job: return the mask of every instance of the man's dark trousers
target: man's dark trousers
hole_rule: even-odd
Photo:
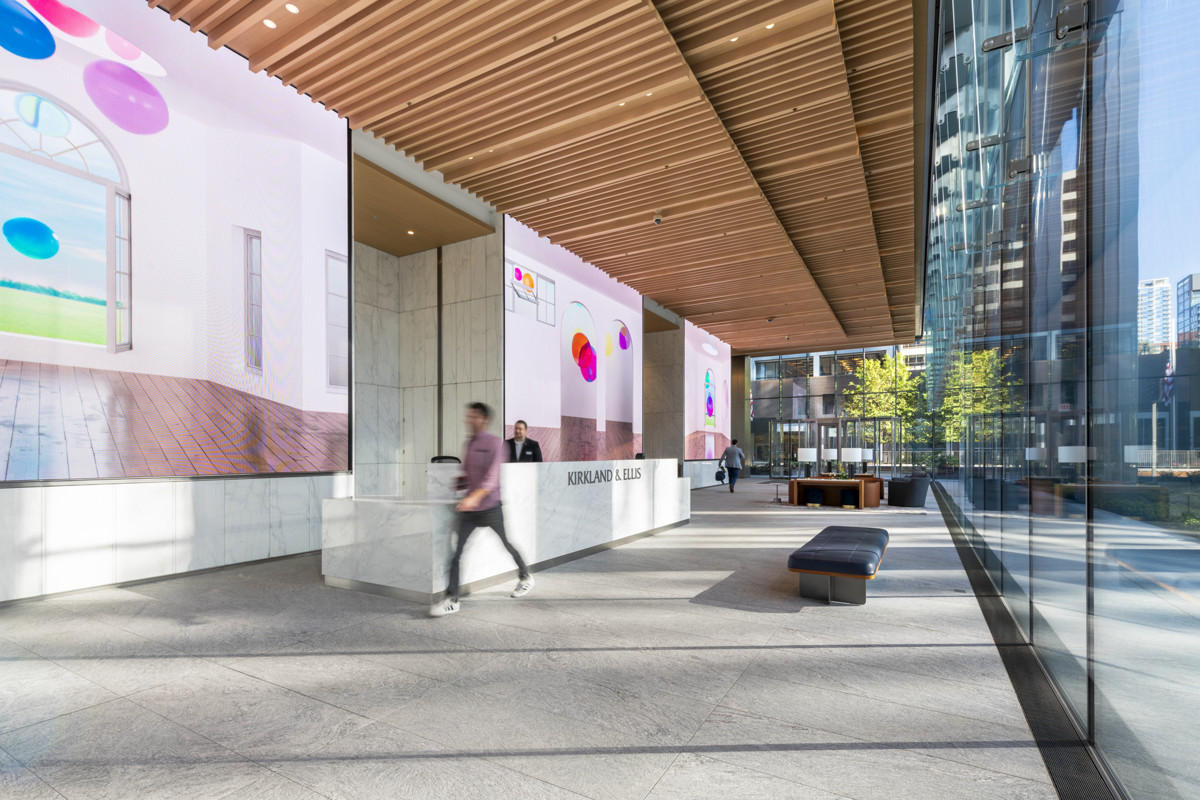
[[[528,569],[520,554],[508,540],[505,532],[502,506],[498,505],[489,509],[459,512],[459,523],[456,549],[451,562],[450,573],[447,597],[454,599],[458,598],[461,559],[467,540],[475,529],[488,527],[494,530],[518,567],[519,578],[524,579],[531,577]]]

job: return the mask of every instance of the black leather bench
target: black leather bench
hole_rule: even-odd
[[[788,570],[799,574],[799,592],[801,596],[826,602],[836,601],[857,604],[866,604],[866,580],[875,579],[890,536],[885,529],[848,526],[832,526],[826,528],[789,556]]]

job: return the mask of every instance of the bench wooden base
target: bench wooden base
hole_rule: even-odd
[[[834,601],[852,604],[862,605],[866,603],[866,578],[854,576],[807,572],[796,570],[789,570],[797,573],[799,578],[799,596],[811,599],[820,600],[828,604]]]

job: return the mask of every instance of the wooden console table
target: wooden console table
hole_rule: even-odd
[[[880,503],[881,481],[861,478],[839,479],[807,478],[809,479],[792,479],[789,483],[789,504],[794,505],[803,505],[803,489],[810,487],[820,488],[823,492],[823,505],[841,507],[841,490],[851,488],[857,490],[858,508],[878,507]]]

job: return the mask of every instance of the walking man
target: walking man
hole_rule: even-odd
[[[430,615],[438,618],[460,610],[459,591],[460,562],[466,542],[476,528],[489,527],[494,530],[517,565],[519,579],[511,596],[517,598],[525,596],[533,586],[533,580],[521,555],[507,539],[500,499],[500,465],[506,461],[505,442],[487,431],[491,416],[490,407],[480,402],[468,404],[465,415],[465,423],[472,435],[465,448],[464,474],[460,479],[468,493],[457,503],[458,519],[457,546],[451,562],[449,581],[445,599],[431,608]]]
[[[733,439],[731,445],[725,449],[719,461],[719,465],[723,464],[729,475],[729,486],[730,492],[734,492],[734,487],[737,481],[740,470],[746,457],[744,453],[737,445],[738,439]]]

